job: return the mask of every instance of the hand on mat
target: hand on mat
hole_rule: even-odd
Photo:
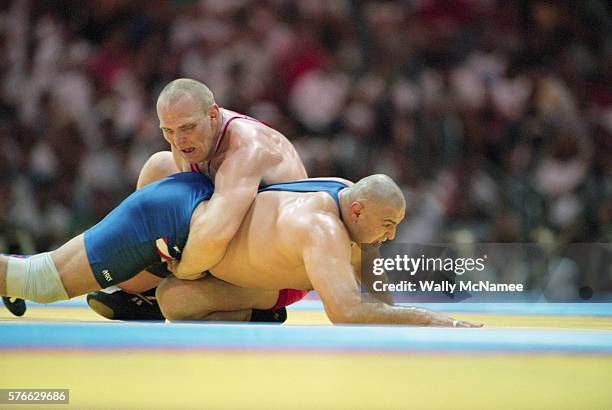
[[[437,313],[435,317],[431,321],[429,325],[432,326],[448,327],[465,328],[479,328],[484,325],[481,323],[474,323],[453,318],[440,313]]]
[[[453,320],[453,327],[470,328],[478,328],[483,327],[483,323],[474,323],[466,321],[459,320],[455,320],[454,322]]]

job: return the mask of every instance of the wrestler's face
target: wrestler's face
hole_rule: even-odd
[[[166,141],[189,163],[196,163],[206,160],[211,155],[214,148],[217,127],[220,113],[218,106],[214,104],[205,108],[190,95],[186,94],[172,102],[158,100],[157,107],[157,112],[160,123],[160,128]]]
[[[395,238],[397,226],[403,219],[405,215],[405,208],[402,207],[398,209],[390,206],[378,206],[371,204],[355,202],[351,206],[351,220],[350,229],[353,239],[358,243],[379,245],[388,240],[392,240]]]

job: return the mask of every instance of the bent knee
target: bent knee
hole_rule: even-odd
[[[171,151],[160,151],[151,155],[145,164],[146,164],[152,167],[160,168],[169,168],[176,167],[173,156]]]
[[[189,307],[184,305],[173,305],[173,304],[162,306],[160,303],[160,309],[164,317],[169,321],[197,321],[201,320],[208,315],[211,311],[198,312],[190,311]]]
[[[173,277],[169,277],[161,282],[156,291],[156,296],[161,312],[167,320],[172,321],[198,320],[210,313],[210,311],[196,308],[197,304],[186,294],[185,289],[181,281]]]
[[[161,151],[152,155],[145,163],[140,172],[138,180],[137,187],[140,188],[144,186],[178,172],[179,170],[170,151]]]
[[[151,274],[147,272],[142,272],[134,277],[117,285],[120,288],[126,292],[131,294],[142,293],[147,291],[155,287],[163,280],[159,277]]]

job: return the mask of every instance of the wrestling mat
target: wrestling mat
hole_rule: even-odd
[[[0,389],[70,389],[69,404],[0,404],[1,409],[35,408],[114,409],[469,409],[612,409],[612,304],[421,304],[461,319],[484,322],[483,329],[452,329],[399,326],[331,326],[316,295],[289,307],[287,324],[280,326],[250,324],[144,323],[110,322],[90,311],[82,298],[48,305],[30,304],[25,317],[16,318],[0,307]]]

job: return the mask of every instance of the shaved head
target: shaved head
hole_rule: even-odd
[[[202,109],[205,110],[211,105],[215,104],[214,95],[208,87],[202,83],[192,79],[182,78],[173,81],[166,85],[161,92],[158,98],[157,104],[168,104],[173,105],[180,99],[186,95],[191,97],[195,101],[201,104]]]
[[[395,209],[401,209],[405,208],[406,203],[402,192],[398,185],[389,177],[383,174],[375,174],[362,179],[349,188],[349,197],[352,203],[354,201],[372,204],[379,207],[389,207]]]
[[[389,177],[382,174],[375,174],[362,179],[345,190],[345,195],[341,198],[342,216],[345,226],[349,232],[352,241],[359,243],[374,244],[380,245],[387,240],[395,239],[397,225],[405,218],[406,203],[400,187]]]
[[[185,162],[192,164],[204,161],[211,155],[215,147],[216,137],[221,127],[221,111],[215,102],[213,94],[207,86],[197,81],[191,79],[181,78],[173,81],[165,86],[158,97],[156,109],[159,120],[159,125],[165,139],[170,145],[174,153],[180,155]]]

